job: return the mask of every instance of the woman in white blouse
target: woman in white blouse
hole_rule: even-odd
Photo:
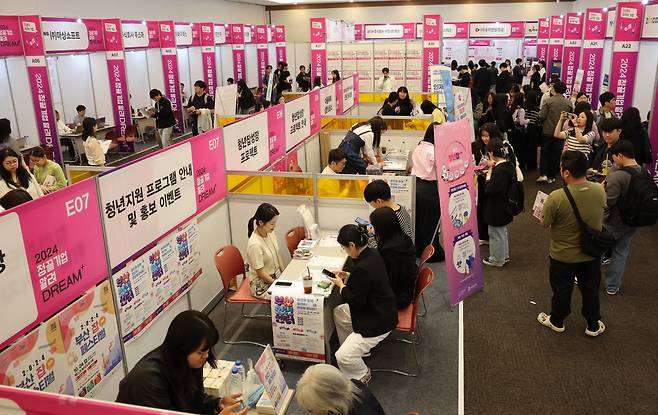
[[[249,265],[249,274],[251,295],[257,298],[269,299],[270,295],[267,291],[271,285],[280,275],[284,268],[282,259],[279,254],[279,247],[274,233],[279,213],[277,209],[272,205],[268,203],[262,203],[257,209],[254,215],[248,222],[248,233],[249,239],[247,247],[247,261]]]
[[[43,196],[42,189],[34,177],[24,165],[21,161],[21,156],[10,148],[5,148],[0,151],[0,161],[1,165],[0,172],[0,198],[11,190],[16,189],[22,189],[28,192],[33,200]]]
[[[105,153],[107,150],[104,151],[99,140],[93,135],[96,131],[97,123],[95,119],[89,117],[84,119],[82,125],[83,127],[82,138],[84,145],[85,154],[89,165],[96,166],[104,166],[106,161],[105,158]]]
[[[383,131],[387,131],[387,125],[381,116],[376,116],[366,121],[360,122],[352,126],[338,147],[345,152],[347,156],[347,162],[342,174],[366,174],[366,169],[368,164],[377,165],[383,165],[383,162],[378,162],[377,156],[380,150],[381,136]]]

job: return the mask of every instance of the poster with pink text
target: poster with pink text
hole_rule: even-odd
[[[422,78],[422,91],[430,91],[429,67],[439,64],[441,60],[441,38],[442,32],[440,15],[423,15],[423,55]]]
[[[234,72],[234,78],[237,83],[240,80],[246,80],[245,58],[244,40],[244,25],[240,24],[231,24],[229,27],[231,33],[232,41],[233,66]]]
[[[122,42],[121,20],[117,19],[105,19],[102,21],[104,34],[107,64],[114,119],[116,130],[121,136],[125,136],[126,130],[128,126],[132,125],[132,117],[130,108],[128,86],[125,65],[125,60]],[[126,152],[134,152],[134,141],[124,140],[119,146],[119,151]]]
[[[547,67],[553,67],[552,62],[562,62],[562,57],[564,41],[564,35],[565,25],[563,16],[557,15],[559,16],[551,16],[550,21],[550,37],[548,51]]]
[[[68,18],[44,17],[42,20],[42,30],[45,50],[47,53],[84,52],[99,52],[105,49],[103,38],[103,32],[102,21],[99,19],[82,19]]]
[[[177,125],[173,127],[176,132],[184,132],[183,107],[182,98],[180,88],[175,31],[173,21],[159,21],[160,40],[165,86],[165,94],[171,102],[173,112],[176,117]]]
[[[538,21],[537,44],[537,59],[546,61],[548,58],[548,49],[550,34],[550,22],[549,18],[539,18]]]
[[[479,242],[476,208],[476,192],[474,180],[474,164],[471,149],[471,128],[469,120],[463,119],[458,121],[443,124],[435,127],[435,160],[439,181],[439,195],[441,211],[441,225],[449,291],[451,305],[455,305],[482,289],[484,284]]]
[[[583,17],[582,13],[568,13],[566,17],[564,46],[561,78],[567,87],[566,96],[570,96],[574,85],[575,76],[580,64],[580,54],[582,45],[583,25]]]
[[[588,8],[585,14],[584,35],[584,40],[581,64],[580,65],[584,72],[584,77],[582,90],[589,98],[593,109],[597,108],[599,103],[598,99],[600,91],[604,44],[606,32],[607,16],[607,12],[600,8]]]
[[[215,95],[215,88],[217,84],[217,69],[215,53],[215,40],[214,23],[199,23],[200,33],[200,38],[202,58],[202,65],[204,77],[204,81],[207,86],[207,92],[209,96],[214,97]]]
[[[311,44],[311,78],[315,79],[316,76],[320,76],[323,84],[326,83],[327,64],[326,37],[326,19],[322,18],[310,18]]]
[[[275,26],[275,32],[274,37],[276,48],[276,54],[277,62],[282,62],[280,61],[287,62],[286,44],[285,27],[281,25]]]

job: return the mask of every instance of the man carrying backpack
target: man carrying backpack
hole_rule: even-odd
[[[638,164],[634,157],[634,148],[630,141],[620,140],[611,147],[610,151],[614,165],[604,183],[607,200],[607,207],[604,212],[604,228],[614,236],[616,240],[615,244],[611,249],[611,259],[606,276],[606,291],[608,295],[616,295],[620,288],[630,247],[631,240],[638,226],[648,226],[656,223],[658,216],[658,190],[649,173]]]

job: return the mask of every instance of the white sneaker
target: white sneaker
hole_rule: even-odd
[[[588,327],[587,329],[586,327],[585,334],[592,337],[596,337],[601,334],[605,331],[605,327],[604,323],[600,320],[598,322],[599,329],[595,331],[590,331]]]
[[[558,327],[552,324],[550,320],[550,315],[547,314],[543,312],[541,312],[537,317],[538,322],[542,325],[549,328],[554,331],[560,333],[564,332],[565,330],[564,324],[562,327]]]
[[[539,176],[536,181],[538,182],[536,183],[546,183],[548,180],[547,176],[543,175]]]

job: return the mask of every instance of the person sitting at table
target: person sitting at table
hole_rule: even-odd
[[[390,187],[386,181],[379,179],[378,180],[374,180],[366,185],[363,195],[365,200],[373,209],[377,209],[386,206],[392,209],[396,216],[400,227],[411,239],[413,237],[412,230],[411,216],[405,207],[395,202],[392,198]]]
[[[333,314],[337,334],[341,345],[335,355],[340,370],[350,379],[355,379],[367,384],[371,378],[371,372],[364,362],[363,357],[374,347],[387,337],[397,324],[397,304],[395,296],[389,283],[385,263],[379,252],[368,247],[369,234],[366,228],[349,223],[340,229],[337,241],[354,262],[351,272],[337,271],[334,277],[328,277],[338,289],[343,303],[333,309]]]
[[[347,160],[347,156],[345,152],[339,148],[330,150],[328,157],[328,164],[323,170],[321,174],[340,174],[343,170],[346,164]]]
[[[151,99],[155,102],[154,112],[150,114],[156,118],[156,127],[158,130],[161,140],[162,148],[169,147],[173,128],[176,123],[171,104],[168,98],[164,97],[161,91],[157,89],[152,89],[149,94]]]
[[[246,414],[250,408],[248,407],[238,412],[240,393],[221,398],[205,394],[203,382],[203,368],[206,363],[214,369],[218,368],[213,348],[219,340],[219,333],[212,320],[202,312],[194,310],[186,310],[177,315],[170,324],[162,344],[141,358],[124,379],[120,381],[116,402],[181,412],[212,415]]]
[[[200,109],[207,109],[214,110],[215,106],[213,98],[206,93],[206,83],[201,80],[197,80],[194,84],[194,94],[189,99],[187,106],[187,111],[190,116],[190,122],[192,129],[193,136],[199,135],[198,122],[197,124]]]
[[[73,124],[76,126],[82,125],[84,120],[84,119],[88,117],[86,114],[86,107],[83,105],[79,105],[76,107],[76,111],[77,115],[76,115],[73,120]]]
[[[27,191],[34,200],[44,195],[39,184],[34,177],[21,161],[22,156],[10,148],[4,148],[0,150],[0,198],[11,190],[16,189],[23,189]]]
[[[366,121],[357,123],[351,127],[342,141],[339,146],[347,155],[347,162],[342,174],[365,174],[368,163],[373,164],[378,164],[375,152],[375,149],[379,149],[382,132],[388,130],[385,121],[379,116],[375,116]],[[380,165],[384,165],[381,161]]]
[[[85,154],[89,165],[94,166],[104,166],[106,161],[105,156],[106,150],[103,149],[99,140],[94,135],[97,129],[97,123],[95,119],[87,117],[84,120],[82,125],[83,129],[82,134],[82,138],[84,145]]]
[[[23,189],[13,189],[6,193],[4,196],[0,197],[0,211],[8,210],[15,207],[33,200],[33,199],[29,193]]]
[[[30,161],[33,166],[33,173],[35,178],[41,187],[44,194],[48,194],[63,188],[67,186],[67,180],[60,165],[53,161],[48,159],[43,148],[41,147],[36,147],[32,149],[30,156]]]
[[[384,102],[382,106],[378,112],[379,115],[388,116],[396,116],[395,108],[396,108],[398,100],[398,92],[390,92],[388,98]]]
[[[254,215],[248,222],[248,235],[249,239],[247,247],[247,261],[249,265],[249,274],[251,295],[256,298],[269,299],[270,295],[268,292],[269,287],[280,275],[284,268],[283,261],[279,254],[279,247],[274,232],[278,218],[279,212],[274,206],[268,203],[261,203],[257,209]]]
[[[20,153],[20,147],[19,143],[17,139],[11,136],[12,131],[11,128],[11,122],[6,118],[2,118],[0,121],[0,148],[10,148],[16,152],[16,153]]]
[[[407,87],[402,86],[397,89],[398,97],[397,103],[394,109],[395,115],[402,116],[409,116],[412,114],[414,107],[414,103],[410,98],[409,93]]]
[[[64,144],[67,148],[68,156],[69,160],[73,160],[75,157],[75,148],[72,139],[69,137],[61,137],[64,135],[73,134],[74,130],[67,126],[61,119],[60,114],[58,110],[54,110],[56,119],[56,123],[58,134],[60,137],[60,142]]]
[[[446,118],[445,115],[435,104],[428,100],[424,100],[421,104],[421,109],[423,114],[432,115],[432,122],[439,123],[437,124],[442,124],[446,122]]]
[[[310,413],[315,414],[369,415],[384,415],[385,413],[381,405],[365,384],[357,380],[350,380],[336,368],[328,364],[317,364],[308,367],[296,385],[296,399],[300,406]]]
[[[418,272],[416,261],[416,249],[408,233],[404,232],[400,224],[398,215],[388,205],[375,209],[370,215],[370,221],[373,227],[378,251],[384,260],[390,285],[395,295],[398,309],[406,308],[413,300]]]

